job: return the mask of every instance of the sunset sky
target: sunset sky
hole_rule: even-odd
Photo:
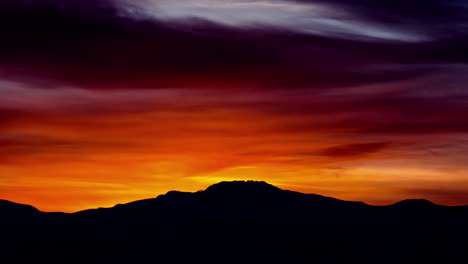
[[[468,1],[432,0],[142,0],[0,0],[0,199],[29,204],[42,210],[71,212],[153,197],[171,190],[196,191],[223,180],[262,180],[285,189],[383,205],[410,198],[424,198],[444,205],[466,205],[468,199]]]

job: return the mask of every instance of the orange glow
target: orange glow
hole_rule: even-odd
[[[382,149],[386,144],[356,144],[354,140],[335,135],[337,129],[321,125],[330,117],[325,115],[298,116],[280,115],[254,109],[212,105],[198,97],[186,98],[176,97],[172,105],[159,110],[156,103],[141,113],[122,113],[116,112],[97,114],[84,112],[66,113],[55,112],[38,114],[35,118],[18,119],[2,130],[5,135],[14,135],[11,144],[6,144],[1,151],[0,176],[0,198],[33,205],[44,211],[62,211],[71,212],[89,208],[106,207],[135,200],[154,197],[170,190],[197,191],[222,180],[262,180],[286,189],[319,194],[350,200],[360,200],[373,204],[389,204],[406,198],[423,197],[443,204],[462,204],[468,201],[432,192],[440,186],[453,191],[468,187],[468,183],[463,178],[464,171],[443,172],[439,169],[421,165],[425,158],[411,156],[411,152],[398,152]],[[352,128],[343,128],[339,131],[352,131]],[[295,129],[307,125],[310,129]],[[202,100],[204,105],[194,104]]]

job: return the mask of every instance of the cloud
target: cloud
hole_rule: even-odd
[[[435,36],[440,37],[444,36],[457,35],[465,31],[468,26],[468,19],[466,15],[468,8],[466,2],[458,0],[417,0],[409,1],[397,0],[393,1],[377,0],[333,0],[329,1],[319,0],[290,0],[294,2],[313,4],[320,4],[337,9],[346,10],[349,16],[348,19],[352,19],[372,24],[378,24],[384,26],[387,30],[392,29],[395,31],[405,31],[426,36],[430,38]]]
[[[175,20],[165,20],[140,14],[134,7],[122,2],[98,1],[46,1],[4,1],[0,3],[0,32],[3,40],[0,46],[0,77],[28,82],[42,82],[44,88],[65,84],[72,84],[88,89],[121,89],[181,87],[218,89],[243,87],[283,89],[298,88],[315,89],[352,86],[360,84],[377,83],[408,79],[429,73],[424,65],[445,62],[464,61],[466,56],[458,56],[456,51],[463,52],[463,44],[466,40],[460,38],[433,42],[411,43],[369,39],[358,39],[347,36],[327,36],[270,26],[227,26],[200,19],[182,18]]]
[[[371,154],[379,151],[387,147],[391,144],[388,142],[375,142],[373,143],[367,143],[347,144],[335,146],[324,149],[320,151],[320,155],[331,157],[340,157],[361,156]]]
[[[156,16],[172,18],[195,17],[212,20],[222,24],[242,25],[255,24],[267,24],[279,26],[305,32],[312,32],[327,35],[345,35],[357,37],[366,37],[412,41],[447,36],[463,32],[466,27],[467,20],[465,16],[467,5],[461,1],[454,1],[432,0],[427,1],[419,0],[408,2],[403,1],[365,0],[353,0],[349,1],[337,0],[328,1],[318,0],[222,0],[215,1],[209,0],[182,0],[176,1],[150,0],[144,1],[142,5],[150,16]]]

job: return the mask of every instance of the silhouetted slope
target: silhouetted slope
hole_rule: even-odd
[[[32,206],[28,205],[20,204],[4,200],[0,200],[0,213],[3,217],[14,216],[19,216],[21,215],[26,216],[39,213],[39,210],[38,210]]]
[[[350,202],[322,196],[282,190],[266,183],[249,181],[245,182],[224,182],[213,185],[203,191],[192,193],[172,191],[153,199],[137,201],[111,208],[88,210],[71,214],[52,214],[36,212],[26,218],[30,225],[12,223],[7,228],[12,231],[1,238],[4,246],[0,250],[0,258],[12,263],[178,263],[186,262],[201,263],[419,263],[431,261],[446,263],[455,263],[457,259],[465,256],[467,231],[468,208],[439,206],[424,200],[406,200],[390,206],[370,206],[360,202]],[[21,219],[25,215],[14,210],[8,215]]]

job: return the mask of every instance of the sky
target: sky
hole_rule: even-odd
[[[224,180],[262,180],[284,189],[361,201],[375,205],[386,205],[408,198],[424,198],[443,205],[468,205],[468,54],[468,1],[432,0],[157,0],[0,0],[0,199],[29,204],[42,210],[72,212],[153,197],[171,190],[197,191]]]

